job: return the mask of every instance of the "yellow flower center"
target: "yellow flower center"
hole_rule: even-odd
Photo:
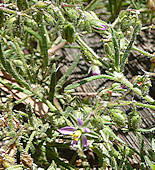
[[[73,139],[74,141],[78,141],[78,140],[82,133],[81,130],[77,130],[77,132],[76,130],[74,134],[71,134],[72,137],[73,135]]]

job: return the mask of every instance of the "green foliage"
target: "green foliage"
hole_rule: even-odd
[[[86,169],[94,168],[129,169],[133,169],[134,154],[141,159],[137,164],[138,168],[148,169],[152,166],[154,159],[154,149],[155,144],[153,136],[154,127],[147,129],[141,128],[142,119],[140,113],[135,109],[138,107],[155,109],[154,105],[155,101],[149,95],[149,87],[151,87],[151,80],[147,72],[142,76],[139,75],[132,84],[123,73],[131,51],[134,50],[151,58],[154,59],[154,55],[141,50],[135,46],[136,37],[141,31],[145,18],[143,15],[150,12],[146,12],[141,8],[146,7],[146,1],[121,1],[111,0],[104,2],[100,0],[77,0],[35,1],[22,0],[12,1],[6,0],[4,4],[0,2],[0,71],[2,75],[0,78],[0,83],[5,91],[7,88],[12,97],[7,97],[6,102],[0,103],[0,169],[34,169],[42,168],[50,170],[55,169],[75,169],[80,167]],[[91,64],[104,69],[105,73],[101,75],[81,77],[75,82],[68,82],[69,77],[73,75],[76,76],[75,70],[81,61],[87,65]],[[75,89],[80,86],[98,79],[105,79],[111,82],[110,86],[103,84],[102,90],[93,93],[83,94],[87,97],[79,97]],[[115,132],[118,127],[122,134],[131,131],[139,137],[140,150],[136,150],[118,137]],[[64,47],[69,49],[76,48],[77,52],[73,63],[64,63],[64,60],[67,56],[62,57],[56,54],[56,51]],[[103,57],[99,56],[95,50],[94,46],[89,46],[86,37],[93,36],[97,33],[100,41],[104,47]],[[65,127],[75,128],[77,130],[71,135],[61,135],[59,130]],[[152,148],[145,148],[143,133],[149,133]],[[145,101],[136,101],[132,99],[128,100],[128,96],[131,92],[136,94]],[[59,68],[66,65],[70,67],[61,77]],[[121,106],[128,106],[132,111],[128,116],[123,110]],[[82,145],[83,140],[82,135],[87,137],[88,147]],[[105,21],[100,19],[101,15],[97,12],[103,9]],[[84,120],[82,125],[78,125],[78,119]],[[73,149],[72,146],[74,139],[78,139]],[[46,109],[43,115],[42,109]],[[126,9],[131,7],[131,11]],[[77,132],[80,132],[80,138]],[[121,87],[125,85],[126,88]]]

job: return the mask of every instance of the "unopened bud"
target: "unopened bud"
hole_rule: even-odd
[[[92,75],[100,75],[101,74],[100,69],[98,66],[94,65],[92,68]]]

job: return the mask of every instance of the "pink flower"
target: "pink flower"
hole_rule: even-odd
[[[89,133],[91,132],[89,128],[76,129],[76,128],[69,126],[65,126],[67,127],[64,127],[60,129],[57,130],[62,134],[66,135],[70,135],[74,138],[73,139],[71,143],[72,147],[74,147],[77,143],[80,138],[81,138],[83,147],[88,147],[87,137],[82,133]],[[79,127],[82,127],[84,123],[83,122],[80,118],[77,118],[77,123]]]

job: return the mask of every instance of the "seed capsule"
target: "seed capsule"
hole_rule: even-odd
[[[125,114],[123,113],[124,112],[118,109],[111,109],[110,112],[110,116],[116,124],[120,127],[124,127],[125,126],[127,122],[127,118]]]
[[[66,25],[65,24],[62,34],[63,38],[66,39],[67,42],[72,43],[75,41],[75,37],[74,33],[75,35],[75,30],[72,24],[70,23]]]
[[[129,129],[134,130],[138,130],[136,129],[140,128],[141,122],[141,120],[142,122],[141,117],[138,112],[134,111],[132,113],[131,111],[128,122]]]

